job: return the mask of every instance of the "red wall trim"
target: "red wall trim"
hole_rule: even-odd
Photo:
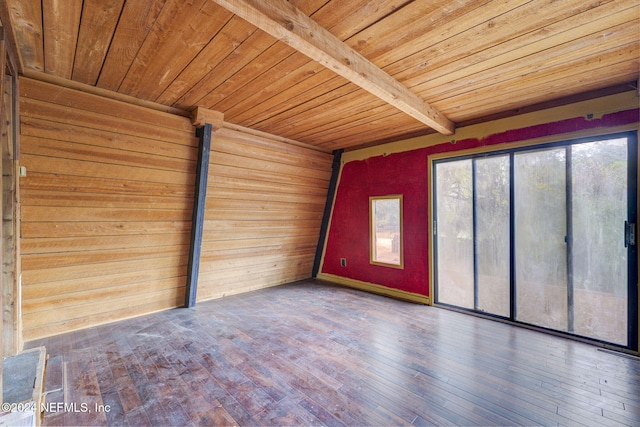
[[[636,108],[604,115],[600,118],[589,119],[583,116],[539,125],[510,130],[480,138],[471,138],[415,150],[346,163],[343,168],[336,196],[329,234],[327,240],[322,272],[360,281],[377,284],[423,295],[429,296],[428,238],[431,228],[428,223],[428,187],[427,164],[430,155],[499,144],[515,142],[585,130],[621,126],[640,122],[640,109]],[[404,194],[404,270],[370,264],[369,257],[369,196]],[[340,265],[341,257],[348,261],[344,268]]]

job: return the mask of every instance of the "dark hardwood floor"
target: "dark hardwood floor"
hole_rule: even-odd
[[[194,309],[177,309],[29,343],[27,347],[46,346],[50,358],[47,373],[47,398],[52,410],[45,415],[45,425],[143,425],[166,426],[210,425],[349,425],[541,425],[640,426],[640,362],[637,358],[601,351],[594,346],[443,309],[404,302],[313,281],[306,281],[198,304]]]

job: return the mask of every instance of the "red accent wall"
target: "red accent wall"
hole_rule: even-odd
[[[428,247],[428,235],[430,231],[428,215],[428,187],[427,164],[429,155],[491,145],[521,141],[582,130],[639,123],[640,109],[632,109],[606,115],[601,118],[591,120],[581,117],[502,132],[479,139],[473,138],[400,153],[369,158],[365,160],[349,162],[343,166],[341,177],[337,190],[323,264],[321,271],[325,273],[429,296]],[[369,197],[403,193],[404,259],[404,270],[370,264],[369,220]],[[340,258],[348,260],[345,268],[340,265]]]

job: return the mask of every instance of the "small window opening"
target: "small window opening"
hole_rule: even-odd
[[[386,196],[370,197],[370,229],[371,263],[399,268],[403,268],[403,254],[402,215],[403,195],[390,195]]]

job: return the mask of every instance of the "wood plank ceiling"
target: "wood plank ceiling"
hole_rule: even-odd
[[[188,111],[199,106],[223,112],[226,121],[311,144],[326,150],[356,147],[433,132],[432,128],[366,87],[381,71],[446,120],[461,124],[596,90],[637,87],[640,51],[640,0],[621,0],[299,0],[263,2],[256,0],[67,0],[2,0],[3,21],[13,28],[23,74],[43,73]],[[324,60],[317,62],[292,47],[292,30],[298,30],[309,39],[319,38],[312,28],[283,19],[280,40],[231,12],[230,3],[246,9],[259,3],[284,3],[296,8],[345,44],[337,47],[330,38],[319,37],[324,53],[338,52],[338,60],[369,82],[356,85]],[[340,53],[349,52],[378,67],[375,73],[364,72]]]

